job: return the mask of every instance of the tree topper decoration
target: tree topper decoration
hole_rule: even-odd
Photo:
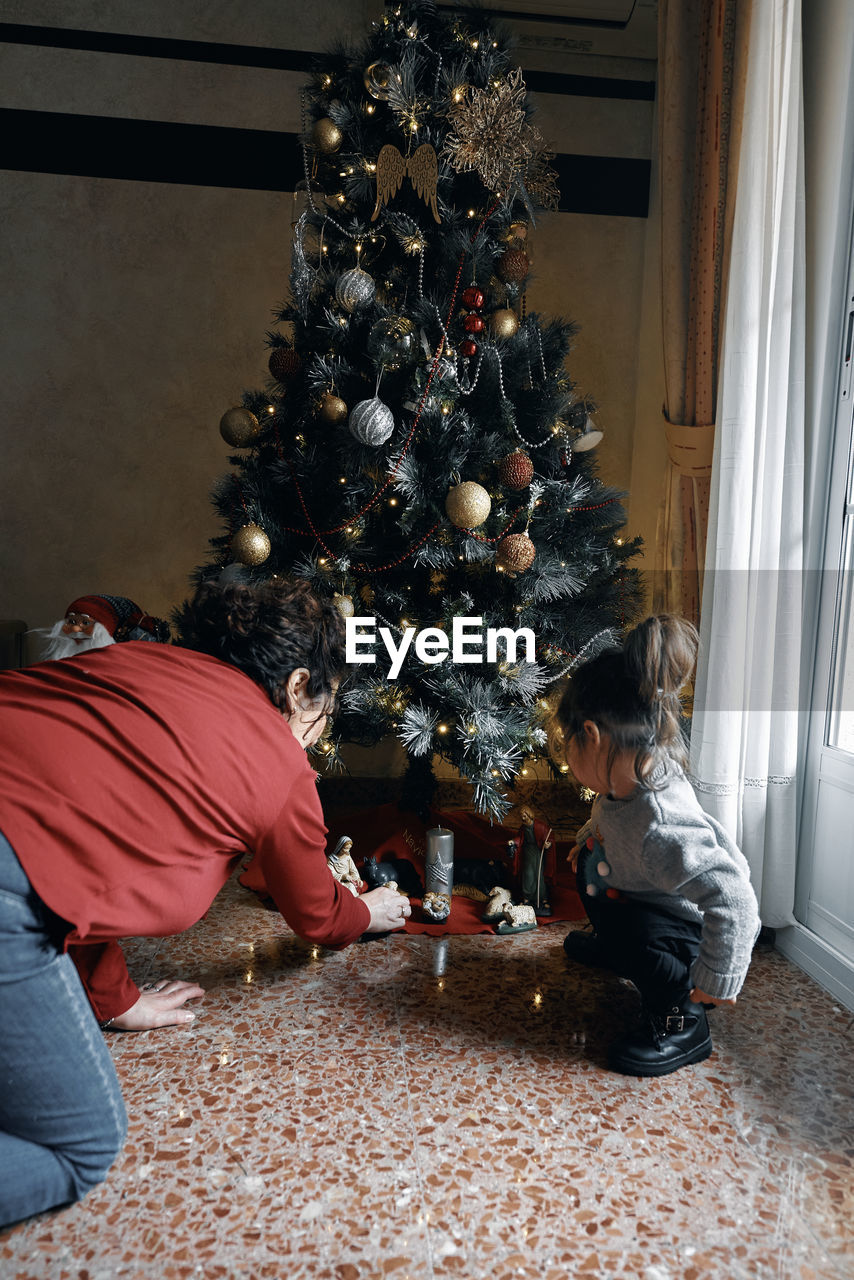
[[[447,111],[451,130],[446,139],[442,154],[457,172],[476,171],[487,188],[496,192],[506,190],[515,178],[521,178],[545,151],[545,143],[539,131],[527,122],[524,106],[526,91],[521,69],[517,67],[497,87],[481,89],[468,85],[457,101],[452,102]]]

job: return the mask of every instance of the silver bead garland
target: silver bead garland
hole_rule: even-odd
[[[590,639],[573,658],[569,664],[556,675],[550,676],[550,682],[559,680],[570,673],[583,659],[588,650],[600,640],[604,638],[612,644],[619,643],[619,638],[616,632],[611,628],[606,628],[599,632]]]
[[[476,388],[486,354],[491,353],[496,361],[501,403],[511,428],[517,439],[528,449],[538,449],[554,443],[562,436],[569,450],[569,429],[562,428],[558,431],[551,433],[539,442],[532,442],[522,435],[516,421],[514,407],[506,394],[503,382],[503,367],[500,353],[494,344],[482,343],[479,349],[479,355],[473,379],[467,380],[462,362],[458,367],[458,380],[462,396],[469,396]]]

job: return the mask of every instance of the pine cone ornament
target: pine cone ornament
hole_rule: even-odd
[[[502,460],[499,470],[500,479],[503,486],[513,490],[522,490],[530,484],[534,473],[534,466],[529,456],[521,450],[516,450]]]
[[[525,532],[505,536],[498,544],[496,552],[496,566],[501,568],[510,573],[521,573],[528,569],[534,561],[536,551],[533,543]]]

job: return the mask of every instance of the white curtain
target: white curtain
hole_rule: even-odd
[[[741,51],[746,58],[744,114],[739,148],[717,408],[717,423],[701,617],[701,655],[697,678],[691,748],[691,775],[701,804],[729,830],[749,861],[764,924],[778,928],[793,922],[797,817],[798,734],[800,695],[804,505],[804,188],[800,0],[749,0],[742,11],[750,20]]]

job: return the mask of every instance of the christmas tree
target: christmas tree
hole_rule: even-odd
[[[638,609],[638,575],[626,562],[639,548],[619,536],[625,518],[619,495],[598,480],[589,447],[600,439],[589,418],[596,406],[572,384],[565,365],[575,328],[563,319],[544,320],[527,308],[530,232],[539,210],[558,206],[554,175],[505,37],[475,10],[461,18],[418,0],[387,10],[359,50],[338,49],[324,58],[304,96],[302,209],[295,218],[289,298],[276,313],[277,328],[268,334],[270,383],[224,415],[220,431],[238,452],[213,497],[228,529],[210,542],[226,572],[254,579],[296,573],[336,601],[349,622],[354,660],[331,736],[318,749],[332,767],[341,742],[372,744],[395,733],[408,750],[409,803],[423,810],[431,794],[433,759],[438,753],[470,781],[477,810],[500,818],[509,808],[507,789],[530,761],[546,757],[550,697],[578,660],[612,639]]]

